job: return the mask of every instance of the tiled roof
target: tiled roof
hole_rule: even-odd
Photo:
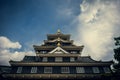
[[[36,56],[25,56],[23,60],[22,61],[28,62],[32,62],[36,61]]]
[[[97,62],[94,60],[90,58],[92,57],[87,56],[83,56],[82,58],[82,56],[78,58],[78,61],[81,62]]]
[[[37,50],[41,49],[39,50],[45,49],[49,49],[47,50],[52,49],[56,48],[56,46],[41,46],[33,45],[34,49],[39,49]],[[75,49],[83,49],[84,48],[83,44],[82,46],[60,46],[64,49],[72,49],[70,50]]]
[[[112,61],[96,61],[96,60],[94,60],[90,56],[82,56],[77,59],[77,62],[80,62],[80,63],[109,63],[109,62],[112,63]],[[36,62],[39,61],[38,59],[40,59],[40,58],[37,58],[37,56],[25,56],[24,59],[22,60],[23,62]],[[41,60],[40,61],[41,61]]]
[[[82,56],[78,58],[78,62],[89,63],[93,63],[97,62],[98,63],[103,63],[101,62],[105,63],[109,63],[110,62],[110,63],[114,61],[101,61],[94,60],[89,56]]]

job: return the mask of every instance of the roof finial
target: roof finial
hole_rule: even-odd
[[[60,47],[61,45],[62,44],[58,43],[57,46]]]
[[[57,33],[61,33],[60,28],[59,30],[58,28]]]
[[[60,41],[60,37],[59,38],[58,36],[57,41]]]

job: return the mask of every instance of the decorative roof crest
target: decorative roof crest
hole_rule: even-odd
[[[60,47],[61,45],[62,44],[58,43],[57,46]]]
[[[57,41],[60,41],[61,40],[59,36],[57,39]]]
[[[57,34],[60,34],[61,32],[59,28],[57,31]]]

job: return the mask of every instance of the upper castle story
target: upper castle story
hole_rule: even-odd
[[[77,54],[81,54],[81,53],[84,47],[82,44],[82,46],[78,46],[74,44],[74,41],[70,39],[71,35],[69,34],[64,34],[60,32],[62,31],[58,30],[57,33],[53,34],[47,34],[47,40],[44,40],[44,43],[41,45],[33,45],[34,49],[37,55],[38,54],[44,54],[55,53],[59,53],[57,54],[62,53]]]

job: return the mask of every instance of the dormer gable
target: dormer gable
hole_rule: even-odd
[[[68,52],[60,47],[59,46],[57,47],[48,53],[55,54],[53,53],[58,54],[68,54]]]

